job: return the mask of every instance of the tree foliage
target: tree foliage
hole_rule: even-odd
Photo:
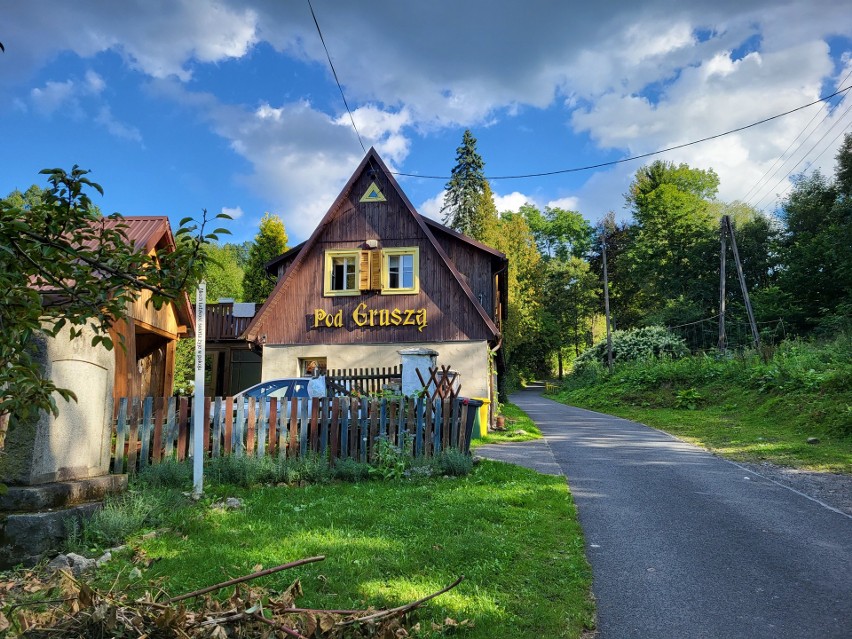
[[[566,262],[571,257],[582,258],[586,256],[591,247],[592,241],[592,227],[579,212],[566,210],[556,207],[546,207],[541,211],[533,205],[528,203],[521,207],[520,212],[526,219],[534,236],[540,253],[547,259],[555,258]]]
[[[483,192],[486,186],[486,180],[484,174],[484,163],[476,148],[476,139],[469,130],[465,130],[462,141],[456,152],[456,164],[452,170],[450,179],[445,187],[445,195],[442,210],[444,223],[459,232],[479,240],[484,240],[488,224],[480,216],[487,210],[483,205]]]
[[[207,286],[207,301],[213,303],[222,298],[230,298],[240,302],[243,298],[243,284],[245,273],[239,262],[239,245],[229,244],[209,244],[203,247],[207,261],[204,276]]]
[[[104,192],[101,187],[86,177],[89,172],[74,166],[68,173],[61,169],[45,169],[50,187],[43,190],[36,187],[23,195],[16,193],[0,201],[0,446],[4,440],[8,417],[24,418],[39,410],[57,411],[54,393],[69,401],[74,395],[46,378],[35,358],[33,338],[40,332],[52,337],[65,330],[72,339],[78,338],[87,326],[93,330],[92,346],[114,347],[108,333],[114,322],[123,316],[129,304],[145,290],[151,293],[150,303],[158,308],[167,302],[178,301],[180,293],[199,279],[207,259],[202,247],[227,230],[205,231],[206,211],[200,224],[186,217],[177,232],[177,250],[160,249],[149,255],[130,244],[122,216],[116,213],[103,218],[86,191]]]
[[[246,301],[259,303],[263,303],[275,287],[275,279],[266,272],[265,265],[281,254],[286,251],[288,239],[284,224],[279,216],[267,212],[261,220],[258,231],[249,249],[243,282],[243,296]]]

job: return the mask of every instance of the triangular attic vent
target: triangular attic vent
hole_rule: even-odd
[[[360,200],[360,202],[385,202],[386,198],[385,197],[377,186],[375,182],[372,182],[367,190]]]

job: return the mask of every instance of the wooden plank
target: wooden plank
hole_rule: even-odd
[[[128,398],[122,397],[119,401],[118,415],[117,420],[116,427],[115,450],[113,460],[113,474],[124,474],[124,446],[128,426],[127,422],[128,402]]]
[[[213,457],[219,457],[221,454],[222,424],[223,420],[222,403],[222,397],[216,397],[213,406],[213,423],[212,425],[213,429],[211,455]]]
[[[149,464],[150,446],[151,436],[153,429],[153,407],[154,397],[146,397],[143,403],[142,428],[141,447],[139,465],[140,470],[146,468]]]
[[[279,457],[285,457],[287,452],[288,403],[286,399],[283,399],[279,408],[278,415],[278,420],[277,451]]]
[[[257,414],[256,415],[257,403],[254,397],[249,397],[248,401],[246,433],[246,452],[247,456],[253,456],[255,452],[255,433]]]
[[[334,397],[331,402],[331,409],[329,429],[330,445],[330,452],[331,460],[335,460],[339,458],[340,446],[340,398]]]
[[[310,401],[310,442],[310,449],[313,453],[318,451],[319,433],[319,398],[314,397]]]
[[[270,456],[274,456],[277,439],[278,421],[278,402],[277,398],[271,398],[269,402],[268,431],[268,453]]]
[[[267,432],[268,424],[268,400],[264,398],[258,400],[256,404],[257,416],[257,457],[263,457],[266,453]]]
[[[459,439],[459,401],[451,398],[451,431],[449,443],[449,446],[453,447],[457,447]]]
[[[361,409],[361,402],[360,398],[351,398],[351,419],[349,427],[350,433],[350,438],[349,455],[354,459],[360,459],[360,438],[361,434],[359,417]]]
[[[137,470],[137,456],[139,433],[140,417],[139,402],[139,398],[132,398],[130,408],[131,415],[129,425],[127,465],[127,472],[130,474],[135,474]]]
[[[456,446],[460,450],[465,452],[468,450],[468,446],[466,428],[468,416],[469,406],[461,400],[456,399],[456,402],[461,404],[459,415],[459,427],[458,429],[459,435]]]
[[[288,457],[292,458],[296,457],[298,449],[297,445],[299,441],[298,422],[298,414],[299,404],[298,399],[294,398],[290,400],[290,427],[288,441]]]
[[[388,408],[388,420],[387,429],[388,427],[387,436],[391,444],[396,445],[397,443],[397,415],[400,404],[398,400],[389,401]]]
[[[158,397],[155,402],[154,419],[153,446],[152,464],[159,464],[162,458],[163,436],[163,430],[164,426],[163,422],[164,412],[164,408],[167,398],[163,397]]]
[[[203,450],[206,457],[210,450],[211,440],[211,426],[210,422],[211,416],[211,398],[205,396],[203,411]]]
[[[167,421],[164,428],[166,436],[164,455],[165,459],[172,459],[174,454],[174,449],[177,430],[176,413],[177,397],[170,397],[168,401],[167,414]]]
[[[388,428],[388,412],[387,399],[383,397],[380,401],[379,430],[379,436],[382,438],[387,438]]]
[[[243,455],[245,451],[244,441],[245,423],[246,416],[245,413],[245,400],[241,398],[237,403],[235,420],[234,425],[234,443],[233,441],[235,455],[239,457]]]
[[[451,400],[447,399],[442,400],[442,416],[443,420],[442,427],[442,450],[445,450],[450,447],[450,442],[452,411]]]
[[[423,455],[424,443],[424,402],[422,397],[419,397],[415,405],[416,419],[416,426],[413,453],[415,456],[419,456]]]
[[[325,397],[319,398],[320,408],[320,419],[321,423],[320,430],[320,447],[319,449],[322,455],[326,455],[329,444],[329,413],[331,408],[329,398]]]
[[[404,397],[400,399],[397,420],[397,441],[398,445],[403,445],[405,438],[405,417],[407,400]]]
[[[226,455],[231,454],[233,446],[233,422],[234,418],[233,411],[233,397],[227,397],[225,401],[224,424],[224,451]]]
[[[299,402],[301,409],[301,415],[299,435],[299,453],[301,457],[306,457],[308,452],[309,418],[310,407],[308,398],[299,398]]]
[[[433,399],[431,402],[434,418],[433,424],[434,428],[433,439],[433,455],[439,455],[442,449],[442,433],[443,429],[442,410],[442,402],[438,399]]]
[[[178,461],[182,461],[186,458],[187,452],[188,430],[188,397],[180,397],[178,404],[177,437],[177,457]]]
[[[358,430],[359,434],[359,459],[365,464],[368,460],[369,428],[369,402],[365,397],[359,400],[360,407],[359,426]]]
[[[432,455],[433,443],[433,434],[434,430],[433,421],[433,412],[431,404],[427,399],[422,397],[418,399],[418,405],[423,405],[424,425],[424,429],[422,447],[422,455],[429,457]]]
[[[379,433],[379,411],[380,403],[377,399],[370,400],[370,414],[369,437],[368,445],[369,449],[369,454],[368,456],[371,462],[375,462],[377,458],[377,444]]]
[[[340,459],[346,459],[349,455],[349,416],[351,399],[344,397],[340,399],[341,416],[340,431]]]

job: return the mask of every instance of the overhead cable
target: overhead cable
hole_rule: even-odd
[[[828,100],[852,89],[852,85],[850,85],[812,102],[752,123],[717,134],[659,150],[612,161],[589,165],[544,172],[514,175],[494,176],[485,176],[491,180],[505,180],[541,177],[585,171],[616,165],[661,154],[723,137],[735,133],[778,119]],[[449,180],[451,176],[424,175],[404,172],[392,172],[394,175],[427,179]]]
[[[342,99],[350,118],[351,123],[355,132],[362,149],[366,155],[367,151],[356,125],[354,119],[353,115],[346,98],[332,61],[316,16],[310,0],[307,0],[313,20],[327,57],[332,73],[341,95]]]

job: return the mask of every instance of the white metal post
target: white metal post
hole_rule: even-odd
[[[203,420],[205,389],[205,369],[206,311],[206,280],[201,280],[198,286],[196,295],[195,354],[195,375],[193,409],[193,492],[194,496],[201,496],[203,489],[203,443],[204,427]]]

